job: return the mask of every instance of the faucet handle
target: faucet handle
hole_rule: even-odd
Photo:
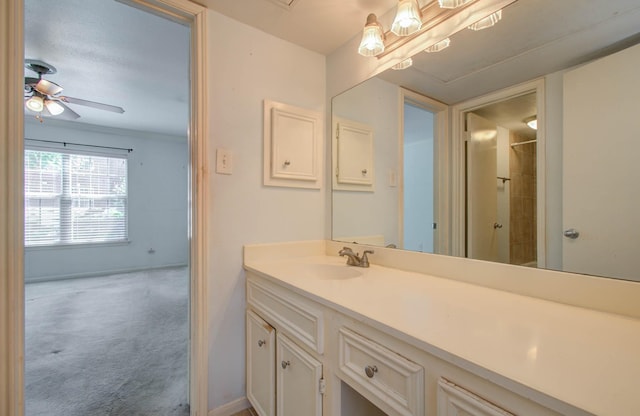
[[[363,253],[361,260],[361,266],[364,267],[369,267],[369,261],[367,255],[368,254],[374,254],[374,251],[372,250],[365,250]]]

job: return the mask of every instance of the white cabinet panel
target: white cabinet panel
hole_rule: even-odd
[[[444,379],[440,379],[438,383],[437,402],[438,411],[437,416],[514,416],[513,414],[496,406],[480,397]]]
[[[271,326],[252,311],[247,311],[246,319],[247,331],[246,345],[247,357],[246,367],[247,377],[247,396],[254,408],[260,416],[275,416],[275,330]]]
[[[370,126],[343,119],[338,119],[334,126],[333,160],[335,168],[334,177],[334,189],[346,190],[373,191],[374,179],[374,143],[373,130]]]
[[[277,416],[322,416],[322,396],[320,392],[320,385],[322,377],[322,364],[299,347],[285,336],[277,333],[277,344],[277,412]]]
[[[317,112],[271,101],[265,99],[264,106],[264,185],[276,186],[297,187],[320,189],[322,182],[322,131],[322,114]]]

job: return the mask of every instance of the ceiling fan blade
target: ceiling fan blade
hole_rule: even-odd
[[[60,114],[56,116],[55,117],[59,119],[70,120],[75,120],[81,117],[80,116],[80,115],[75,112],[61,101],[62,100],[56,100],[56,102],[64,108],[64,111]]]
[[[102,110],[114,112],[119,113],[124,113],[125,111],[120,107],[101,103],[65,96],[57,97],[66,103],[70,103],[75,104],[82,105]]]
[[[62,87],[50,81],[44,79],[40,79],[37,83],[34,88],[39,92],[44,95],[52,96],[61,92],[63,89]]]

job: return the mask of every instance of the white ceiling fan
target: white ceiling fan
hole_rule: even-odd
[[[98,109],[123,114],[124,110],[122,107],[61,95],[63,88],[59,85],[43,78],[43,75],[54,74],[57,72],[56,68],[49,64],[39,60],[29,59],[25,59],[25,67],[33,72],[37,73],[38,77],[25,77],[24,89],[25,101],[25,108],[31,113],[35,113],[36,118],[42,122],[42,117],[55,117],[68,120],[76,120],[81,116],[65,104],[82,105]]]

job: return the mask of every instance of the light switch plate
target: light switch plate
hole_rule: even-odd
[[[216,152],[216,173],[229,175],[232,174],[233,168],[233,158],[232,151],[227,149],[218,148]]]

